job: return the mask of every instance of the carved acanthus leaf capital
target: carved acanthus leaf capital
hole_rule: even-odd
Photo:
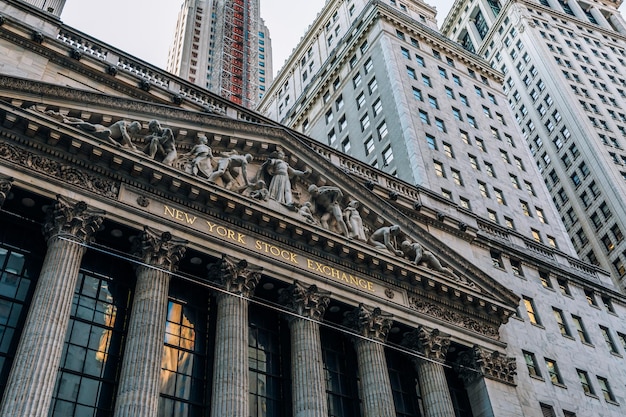
[[[146,226],[143,233],[134,241],[134,252],[136,256],[140,257],[143,262],[149,265],[166,269],[170,271],[174,271],[178,268],[178,263],[185,253],[187,241],[185,240],[173,237],[170,232],[160,232]]]
[[[450,339],[448,335],[441,334],[441,332],[437,329],[429,330],[423,326],[420,326],[413,331],[406,334],[402,343],[406,347],[417,351],[427,358],[432,360],[443,361],[445,360],[450,343]]]
[[[228,292],[247,297],[252,296],[256,286],[260,280],[263,268],[255,266],[249,265],[246,260],[239,260],[229,255],[223,254],[221,260],[211,268],[210,273],[211,278],[223,285]]]
[[[385,341],[392,325],[392,315],[384,312],[379,307],[372,307],[360,304],[358,308],[348,313],[344,321],[345,325],[355,330],[362,336],[379,341]]]
[[[4,202],[7,197],[12,186],[13,178],[4,177],[0,177],[0,207],[2,206]]]
[[[308,318],[320,321],[330,301],[330,292],[321,290],[315,285],[307,287],[297,281],[293,284],[281,292],[280,299],[280,303],[284,305],[289,309],[299,315]]]
[[[466,386],[481,377],[492,379],[510,385],[515,385],[515,378],[517,365],[515,359],[507,356],[497,351],[490,352],[486,349],[476,345],[473,348],[460,354],[455,365],[456,370]]]
[[[101,210],[92,208],[82,201],[78,202],[62,196],[57,196],[57,201],[46,209],[46,221],[43,226],[43,233],[47,240],[55,236],[64,236],[83,243],[89,243],[93,240],[94,235],[99,229],[104,219],[105,212]]]

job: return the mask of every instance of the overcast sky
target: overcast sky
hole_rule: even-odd
[[[81,31],[161,68],[166,68],[167,54],[174,32],[177,16],[183,0],[67,0],[61,18],[63,22]],[[325,0],[261,0],[261,14],[270,30],[273,48],[273,60],[274,72],[278,71],[325,3]],[[441,24],[454,0],[442,0],[436,2],[426,1],[438,8],[438,22]]]

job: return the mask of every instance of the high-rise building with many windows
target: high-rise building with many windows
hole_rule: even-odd
[[[615,282],[623,289],[626,275],[626,160],[626,80],[623,70],[626,60],[626,23],[617,9],[622,1],[557,1],[553,0],[500,2],[491,0],[477,2],[457,1],[443,24],[444,34],[487,59],[493,68],[502,72],[505,80],[503,88],[523,137],[532,154],[576,249],[582,258],[611,272]]]
[[[272,79],[271,41],[268,30],[260,16],[259,0],[184,0],[179,13],[173,42],[168,57],[167,70],[187,80],[248,108],[254,108]]]

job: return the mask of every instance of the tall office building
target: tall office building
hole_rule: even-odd
[[[576,248],[581,257],[610,271],[616,283],[623,289],[626,272],[626,241],[623,234],[626,229],[626,83],[623,70],[626,60],[626,24],[617,9],[623,2],[605,1],[590,2],[573,0],[563,1],[542,0],[538,1],[510,1],[502,4],[497,1],[456,2],[443,25],[443,33],[486,58],[505,77],[504,90],[518,124]]]
[[[349,2],[328,2],[283,68],[258,108],[272,118],[406,181],[432,190],[465,209],[492,220],[494,224],[531,236],[537,241],[573,254],[571,242],[560,223],[555,209],[512,118],[501,89],[502,76],[480,58],[446,39],[435,31],[435,10],[421,2],[384,2],[356,0]]]
[[[41,9],[54,15],[58,17],[60,16],[62,12],[65,5],[66,0],[23,0],[23,1]]]
[[[606,272],[576,258],[566,246],[558,250],[463,207],[440,192],[408,183],[99,41],[20,1],[0,1],[2,13],[0,74],[0,417],[175,416],[293,417],[299,415],[349,417],[465,417],[608,416],[625,415],[626,297],[615,290]],[[558,225],[538,223],[540,233],[558,231]],[[402,25],[404,36],[419,36]],[[455,60],[455,73],[467,68]],[[411,53],[427,54],[411,45]]]
[[[268,30],[260,17],[259,0],[185,0],[181,7],[176,26],[174,39],[168,57],[167,70],[177,75],[247,108],[254,108],[260,97],[272,80],[271,43]]]

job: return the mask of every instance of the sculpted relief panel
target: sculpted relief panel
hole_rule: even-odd
[[[282,149],[267,147],[265,153],[251,154],[241,154],[235,149],[212,149],[206,136],[198,133],[193,144],[179,144],[172,128],[164,126],[157,119],[147,122],[147,135],[141,135],[142,123],[138,121],[119,120],[107,126],[68,116],[57,111],[47,110],[45,114],[65,124],[83,131],[107,143],[144,156],[187,173],[206,183],[221,187],[259,201],[271,208],[298,219],[307,224],[316,226],[349,239],[358,240],[379,250],[404,259],[415,265],[427,268],[459,281],[451,269],[443,265],[438,257],[418,243],[409,238],[410,234],[402,230],[399,225],[388,224],[382,227],[373,228],[364,221],[360,202],[348,196],[336,185],[317,185],[310,179],[312,172],[308,167],[300,168],[292,166]],[[178,153],[178,147],[189,149],[184,153]]]

